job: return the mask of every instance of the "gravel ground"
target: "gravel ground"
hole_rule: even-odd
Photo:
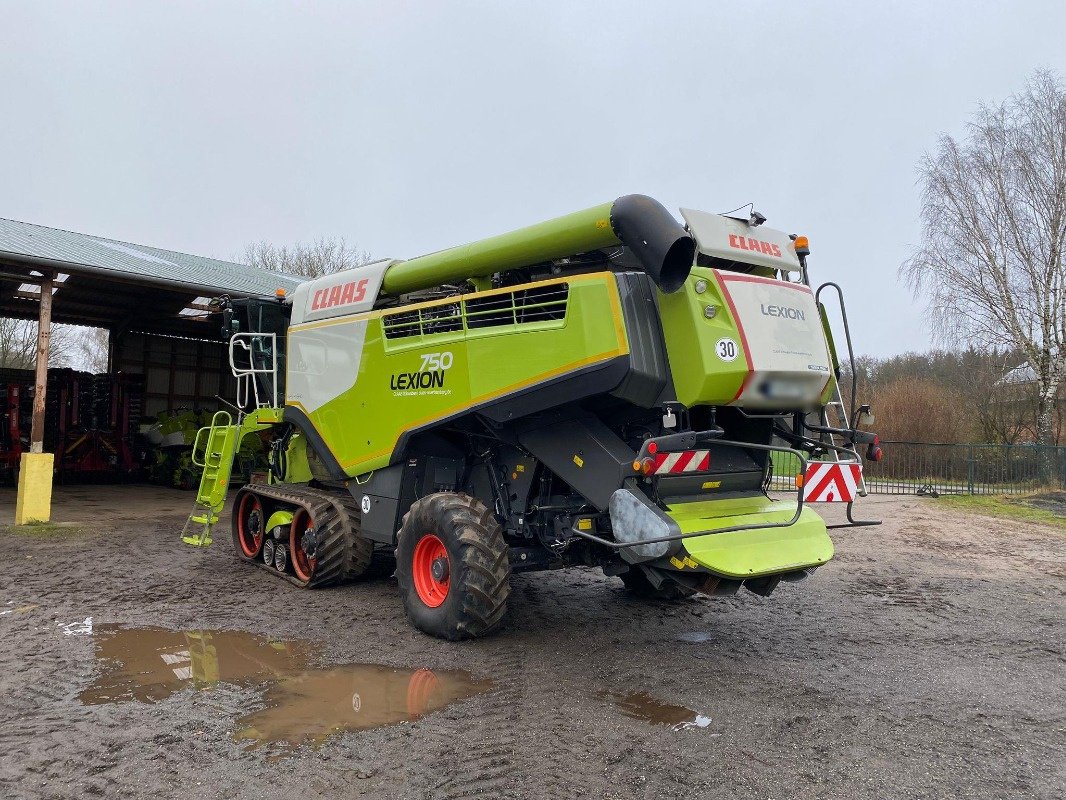
[[[882,527],[833,531],[838,557],[806,582],[782,586],[769,599],[746,593],[657,606],[628,599],[618,581],[587,570],[515,576],[508,626],[494,638],[454,645],[428,638],[408,626],[392,579],[308,593],[235,561],[223,530],[207,551],[184,547],[177,539],[189,495],[146,488],[60,488],[55,517],[83,525],[28,533],[0,529],[9,568],[0,596],[0,683],[0,796],[18,798],[147,797],[157,798],[432,797],[761,798],[1063,797],[1066,793],[1065,535],[1044,526],[942,510],[931,499],[874,497],[863,503],[862,513],[885,518]],[[411,722],[333,734],[318,745],[249,744],[236,735],[241,720],[260,711],[279,686],[264,679],[225,681],[200,692],[186,685],[146,703],[142,698],[85,705],[110,667],[95,656],[110,625],[180,631],[236,630],[268,640],[311,640],[308,662],[330,681],[350,665],[382,665],[407,676],[425,668],[492,681],[491,687]],[[710,720],[679,729],[641,719],[644,708],[683,707]],[[0,493],[0,525],[14,498]]]

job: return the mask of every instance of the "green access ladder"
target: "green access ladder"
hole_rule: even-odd
[[[202,547],[212,544],[211,529],[218,521],[226,499],[235,456],[242,436],[242,425],[233,423],[232,416],[226,411],[218,411],[213,415],[211,425],[200,429],[194,441],[191,457],[194,464],[203,469],[202,475],[194,507],[182,531],[182,541],[187,544]],[[201,526],[197,534],[196,526]]]

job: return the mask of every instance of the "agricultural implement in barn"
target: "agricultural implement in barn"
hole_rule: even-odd
[[[805,578],[834,555],[824,522],[803,500],[848,501],[862,491],[859,446],[878,459],[879,443],[844,411],[837,385],[840,370],[825,310],[807,281],[807,240],[764,227],[762,215],[740,218],[683,210],[684,226],[653,199],[633,196],[486,240],[406,261],[387,260],[305,282],[290,297],[219,302],[238,390],[236,419],[225,412],[201,432],[195,454],[206,470],[185,541],[206,544],[223,508],[235,448],[251,433],[270,437],[270,478],[241,488],[233,503],[232,534],[238,556],[301,587],[317,587],[363,576],[393,563],[409,619],[421,630],[450,640],[483,635],[496,629],[505,615],[513,572],[596,566],[641,597],[666,599],[749,590],[767,596],[780,584]],[[790,455],[800,464],[791,501],[776,501],[767,495],[774,453]]]

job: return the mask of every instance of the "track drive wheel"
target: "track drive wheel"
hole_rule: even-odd
[[[314,587],[337,583],[347,578],[358,576],[369,567],[373,551],[373,543],[361,536],[359,532],[358,519],[337,512],[335,508],[314,513],[306,508],[298,508],[295,513],[290,526],[287,548],[292,570],[298,582],[307,587]]]
[[[234,538],[237,552],[247,559],[253,560],[259,556],[263,545],[266,520],[264,516],[262,503],[256,495],[250,492],[244,492],[239,499],[237,511],[234,520]]]
[[[620,576],[628,593],[641,599],[671,601],[688,598],[696,594],[694,590],[671,581],[665,583],[659,588],[654,587],[644,570],[635,565]]]
[[[497,629],[506,613],[509,592],[510,565],[501,527],[482,502],[465,494],[437,493],[417,500],[405,516],[396,547],[396,575],[408,617],[417,628],[428,634],[453,641],[487,635]]]

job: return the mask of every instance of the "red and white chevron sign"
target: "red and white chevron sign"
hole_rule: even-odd
[[[687,450],[675,452],[661,452],[654,455],[651,474],[661,475],[666,474],[678,474],[703,471],[709,469],[710,455],[710,450]]]
[[[808,503],[821,502],[853,502],[862,473],[861,464],[813,462],[808,464],[803,485],[803,500]]]

